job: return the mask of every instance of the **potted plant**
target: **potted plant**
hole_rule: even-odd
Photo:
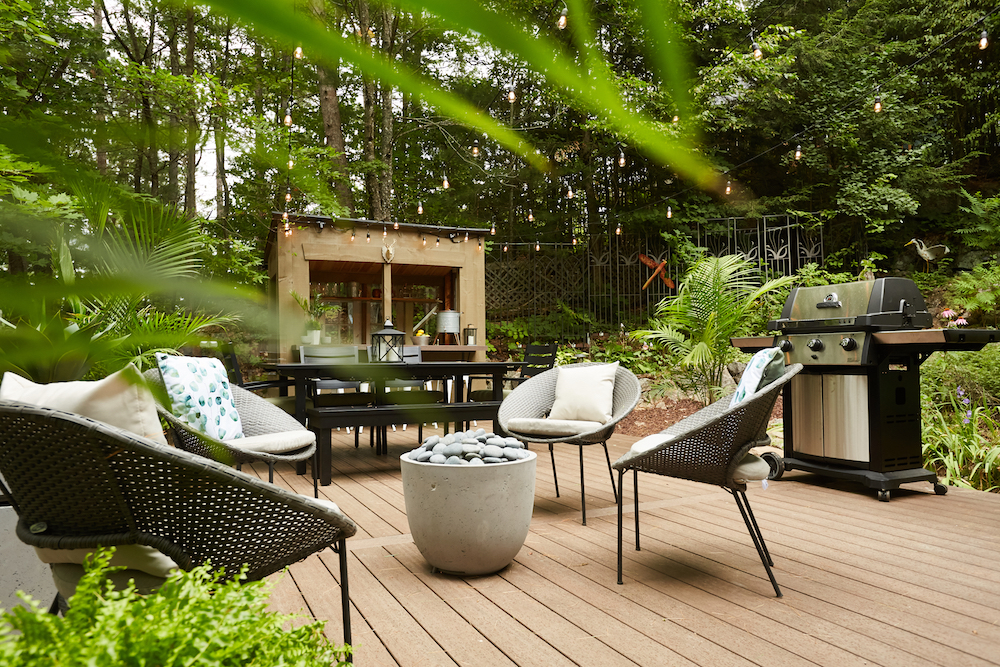
[[[340,311],[338,306],[324,302],[320,294],[315,292],[309,300],[294,291],[289,293],[295,301],[307,316],[305,327],[305,332],[302,338],[302,344],[319,345],[322,332],[322,320],[327,313]]]

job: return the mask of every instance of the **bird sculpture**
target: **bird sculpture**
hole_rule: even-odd
[[[925,260],[925,270],[929,272],[929,265],[931,261],[936,261],[950,252],[947,246],[940,244],[927,246],[921,239],[914,238],[904,245],[904,247],[912,244],[916,246],[918,255]]]

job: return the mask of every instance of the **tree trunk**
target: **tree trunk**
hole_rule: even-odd
[[[363,159],[366,164],[365,186],[368,208],[367,214],[370,219],[381,220],[385,219],[377,173],[374,167],[376,157],[375,108],[378,102],[376,85],[374,79],[366,73],[363,77]],[[370,9],[367,0],[359,0],[359,39],[363,49],[371,48],[371,38],[369,34],[371,28]]]
[[[190,215],[195,213],[197,209],[196,182],[197,173],[197,163],[196,156],[198,133],[198,125],[196,105],[192,103],[188,113],[185,180],[184,205],[185,213]],[[196,41],[194,8],[190,5],[186,10],[186,23],[185,27],[186,37],[185,72],[189,84],[193,86],[193,80],[195,72],[195,51]]]
[[[177,203],[179,199],[179,185],[180,143],[179,139],[180,129],[180,121],[177,111],[177,105],[171,105],[168,120],[168,158],[167,191],[162,199],[170,203]],[[169,63],[171,76],[177,78],[180,74],[180,58],[177,40],[177,28],[176,21],[171,21],[175,24],[170,28],[168,45],[169,53]]]
[[[338,201],[350,217],[354,215],[353,193],[348,176],[348,162],[340,112],[338,88],[340,82],[339,71],[339,62],[332,62],[328,68],[320,63],[317,68],[319,94],[325,144],[334,151],[332,161],[340,173],[340,177],[335,179],[333,185]],[[326,25],[328,19],[323,0],[313,0],[312,8],[315,15]]]
[[[96,153],[96,164],[98,172],[104,176],[107,172],[107,136],[105,128],[106,124],[106,115],[104,111],[104,100],[102,99],[98,106],[96,117],[95,145]],[[93,27],[97,42],[103,45],[103,14],[101,0],[94,0],[92,17],[93,21]],[[96,87],[103,97],[103,79],[96,65],[92,73],[95,79]]]
[[[215,107],[219,110],[213,116],[213,134],[215,143],[216,165],[216,220],[222,222],[227,220],[231,205],[226,166],[226,144],[228,133],[228,99],[219,102]],[[227,96],[227,79],[230,63],[230,39],[232,31],[232,22],[228,21],[226,26],[225,41],[221,67],[217,69],[220,86],[219,96]]]
[[[383,166],[381,172],[379,180],[379,192],[382,209],[382,217],[376,218],[382,220],[389,220],[392,216],[393,162],[392,158],[394,134],[392,97],[393,91],[389,85],[383,83],[380,87],[380,100],[382,108],[379,148],[379,158]],[[395,36],[395,29],[398,24],[398,15],[392,18],[387,8],[380,11],[382,22],[382,43],[387,55],[391,56],[394,52]]]

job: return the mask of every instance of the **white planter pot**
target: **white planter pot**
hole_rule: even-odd
[[[404,455],[400,458],[406,513],[414,544],[429,563],[442,572],[469,576],[494,573],[508,565],[520,551],[529,530],[533,507],[536,463],[536,453],[530,452],[529,458],[511,462],[472,466],[423,463],[410,460]]]

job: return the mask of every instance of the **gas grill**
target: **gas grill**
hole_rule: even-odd
[[[779,319],[768,322],[768,329],[777,332],[773,337],[734,338],[732,344],[748,353],[771,346],[783,350],[787,364],[800,363],[805,367],[786,388],[783,397],[784,421],[784,457],[771,457],[773,478],[779,477],[783,469],[799,469],[830,477],[853,480],[878,491],[878,500],[889,501],[889,492],[906,482],[931,481],[937,494],[946,494],[946,487],[939,484],[935,473],[922,468],[920,396],[920,366],[935,350],[979,350],[988,343],[1000,340],[1000,331],[981,329],[930,329],[932,322],[923,297],[911,279],[882,278],[870,281],[792,289]]]

